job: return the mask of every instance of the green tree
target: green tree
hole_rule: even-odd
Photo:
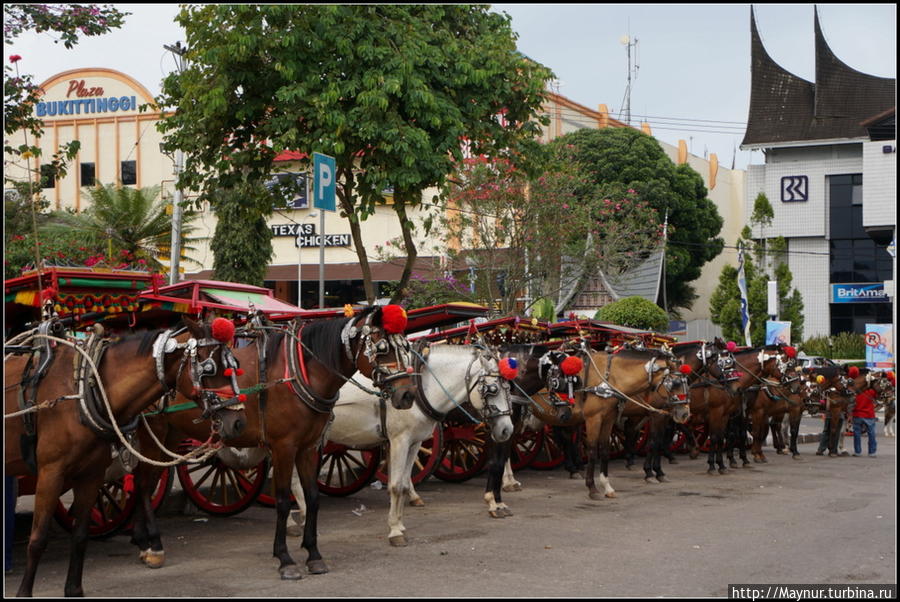
[[[241,190],[220,192],[216,199],[215,210],[218,221],[211,243],[214,257],[214,273],[217,280],[244,283],[263,287],[268,264],[274,254],[271,242],[272,232],[267,224],[265,215],[252,203],[244,202],[248,195],[254,195],[253,191],[245,187]],[[265,194],[257,189],[256,194]]]
[[[618,325],[658,332],[666,332],[668,328],[668,316],[665,311],[654,303],[643,298],[634,296],[622,299],[604,306],[596,312],[595,319],[610,322]]]
[[[338,202],[343,216],[348,218],[369,301],[376,297],[359,226],[384,201],[383,190],[393,188],[393,206],[401,226],[406,261],[398,290],[404,290],[417,255],[409,210],[422,204],[422,191],[432,186],[440,188],[463,153],[463,140],[473,154],[506,155],[520,162],[532,155],[540,129],[538,113],[552,72],[517,52],[509,16],[491,13],[487,5],[202,5],[186,6],[177,18],[187,33],[189,67],[166,78],[159,104],[174,111],[161,124],[168,149],[182,148],[188,156],[180,185],[207,198],[214,189],[232,189],[236,180],[267,180],[273,170],[273,158],[284,149],[319,152],[336,157]],[[262,213],[272,208],[273,199],[260,199]]]
[[[171,216],[167,214],[166,201],[159,197],[160,187],[136,188],[106,184],[89,189],[91,204],[83,213],[55,212],[49,223],[41,231],[58,235],[61,230],[76,229],[85,245],[107,250],[103,260],[109,263],[119,263],[123,258],[131,261],[140,261],[152,270],[166,270],[158,258],[168,254],[171,238],[172,223]],[[186,211],[183,217],[182,232],[182,261],[192,261],[186,252],[197,250],[190,244],[197,240],[189,235],[196,229],[191,224],[197,215],[192,211]]]
[[[752,239],[751,226],[745,226],[737,243],[745,248],[745,277],[747,285],[748,310],[751,326],[751,341],[756,346],[765,342],[768,313],[768,281],[777,280],[778,320],[791,322],[791,340],[796,343],[802,340],[804,325],[804,306],[800,292],[792,288],[792,274],[787,264],[785,253],[787,243],[782,237]],[[744,338],[740,310],[740,293],[737,283],[738,270],[734,266],[725,265],[720,273],[719,284],[710,299],[710,310],[712,322],[720,326],[726,338],[743,342]],[[766,196],[760,193],[754,203],[754,210],[751,216],[751,224],[760,228],[771,223],[773,212]]]
[[[674,165],[654,138],[631,128],[605,128],[601,129],[582,129],[562,137],[558,142],[573,145],[580,164],[597,184],[620,183],[633,190],[664,218],[668,215],[668,242],[666,250],[666,286],[668,305],[672,308],[690,308],[697,295],[690,283],[699,277],[703,266],[721,252],[724,242],[718,235],[724,223],[716,207],[707,197],[707,190],[700,175],[687,165]]]

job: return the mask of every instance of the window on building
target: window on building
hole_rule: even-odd
[[[40,182],[41,188],[55,188],[55,171],[52,165],[48,164],[40,165],[40,175],[41,173]]]
[[[132,161],[121,161],[121,181],[122,185],[136,185],[136,161],[130,160]]]
[[[94,186],[96,182],[95,177],[95,163],[81,163],[80,166],[81,186]]]

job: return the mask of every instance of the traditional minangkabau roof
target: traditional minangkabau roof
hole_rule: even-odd
[[[741,148],[773,146],[787,143],[866,138],[867,130],[861,123],[895,105],[896,79],[869,75],[853,69],[838,59],[825,41],[816,11],[815,20],[816,82],[810,82],[790,73],[775,62],[766,51],[759,34],[754,14],[751,10],[751,97],[747,128]]]

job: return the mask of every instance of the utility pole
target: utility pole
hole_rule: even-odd
[[[174,193],[172,223],[172,231],[170,249],[170,273],[169,284],[174,284],[179,280],[180,272],[181,232],[183,213],[183,193],[179,184],[179,180],[183,167],[183,152],[177,148],[175,155],[175,169],[174,173],[176,189]],[[179,74],[184,71],[184,56],[187,50],[179,41],[172,45],[164,45],[165,49],[174,54]]]

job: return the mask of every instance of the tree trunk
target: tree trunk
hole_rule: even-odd
[[[369,305],[374,304],[376,298],[367,254],[363,241],[358,217],[355,210],[354,181],[352,169],[344,167],[338,167],[338,180],[343,184],[337,188],[337,195],[343,211],[348,219],[353,240],[363,278],[365,294]]]
[[[406,286],[411,276],[413,267],[417,257],[417,250],[412,235],[411,223],[406,213],[406,205],[407,191],[395,190],[394,201],[394,208],[400,222],[406,253],[406,258],[400,281],[391,299],[391,303],[396,303],[400,300],[402,293]],[[421,195],[420,190],[415,193]]]

